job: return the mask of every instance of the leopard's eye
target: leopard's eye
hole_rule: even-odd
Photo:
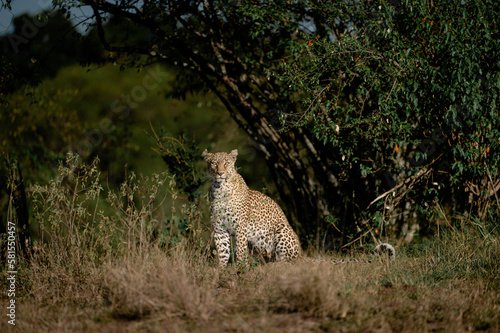
[[[225,162],[225,164],[224,164],[226,167],[230,165],[230,163],[229,162]]]

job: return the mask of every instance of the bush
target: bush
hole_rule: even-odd
[[[500,72],[497,51],[500,47],[498,15],[500,11],[499,3],[479,1],[457,2],[441,1],[430,3],[426,1],[400,2],[355,2],[321,3],[305,1],[303,10],[311,16],[304,24],[309,28],[298,29],[294,37],[280,41],[290,55],[268,72],[282,83],[282,94],[302,104],[302,111],[298,114],[293,110],[281,110],[279,119],[285,130],[298,127],[313,134],[323,145],[318,151],[318,159],[324,159],[348,185],[342,194],[352,199],[352,204],[361,211],[370,208],[371,225],[380,228],[380,223],[397,222],[400,229],[410,219],[424,227],[428,225],[426,221],[465,211],[482,219],[500,211],[498,199],[500,154],[499,128]],[[282,23],[290,21],[288,7],[271,6],[259,12],[282,18]],[[444,206],[438,217],[430,207],[434,202],[438,206],[442,201]],[[375,215],[383,212],[382,221],[375,221]]]

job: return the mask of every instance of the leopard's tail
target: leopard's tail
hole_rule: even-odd
[[[338,264],[355,263],[372,263],[372,260],[359,259],[355,259],[349,258],[347,259],[341,259],[331,260],[330,262],[333,264]]]
[[[381,257],[385,255],[391,260],[394,260],[396,256],[396,252],[394,247],[391,244],[387,243],[382,243],[378,245],[374,248],[374,253],[376,257]]]
[[[381,243],[374,248],[374,253],[377,258],[380,258],[386,256],[391,260],[395,260],[396,253],[395,249],[391,244],[387,243]],[[372,263],[372,260],[357,259],[353,259],[349,258],[350,259],[343,259],[331,260],[331,263],[335,264],[354,263]]]

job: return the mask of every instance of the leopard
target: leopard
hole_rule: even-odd
[[[270,197],[258,191],[249,188],[243,178],[238,172],[235,166],[239,150],[235,149],[229,153],[223,152],[210,153],[206,148],[201,155],[207,163],[208,175],[211,179],[211,187],[209,193],[212,233],[217,253],[219,266],[226,267],[229,263],[231,252],[231,237],[235,237],[236,253],[236,263],[244,265],[248,263],[249,244],[252,248],[253,252],[258,254],[267,262],[292,262],[303,256],[299,239],[289,222],[280,206]],[[394,248],[390,244],[384,243],[375,248],[376,255],[386,252],[392,260],[395,254]],[[365,262],[370,264],[371,260],[347,259],[333,260],[332,263]]]

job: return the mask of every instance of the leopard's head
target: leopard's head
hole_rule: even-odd
[[[208,169],[208,173],[211,178],[216,181],[221,181],[229,178],[236,172],[235,168],[235,164],[238,153],[237,149],[233,150],[229,153],[224,152],[210,153],[205,149],[202,155],[207,162]]]

